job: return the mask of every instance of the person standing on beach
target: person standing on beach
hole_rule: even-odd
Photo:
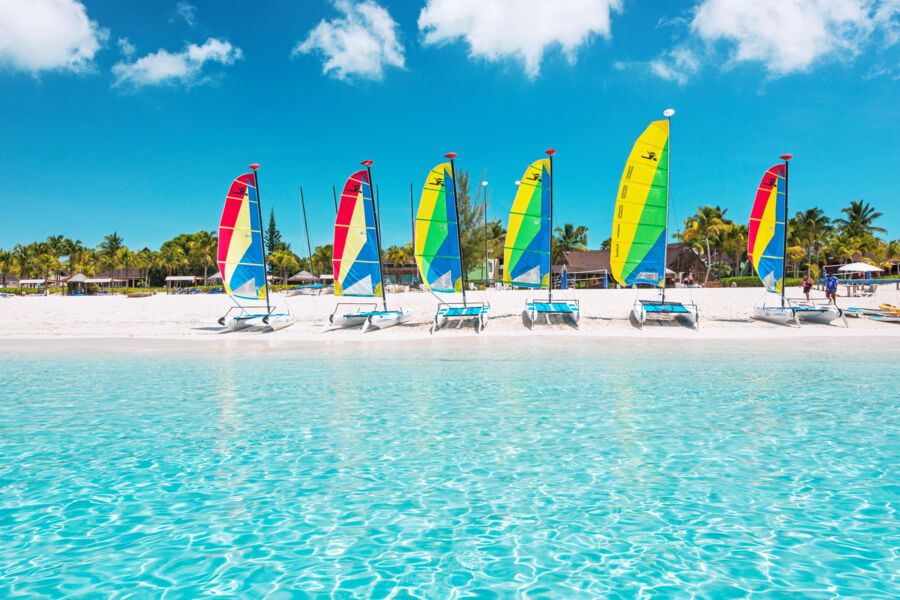
[[[810,298],[809,294],[814,282],[810,275],[808,273],[804,275],[802,283],[802,290],[805,295],[807,302],[809,302]]]
[[[836,306],[836,295],[838,284],[838,278],[833,274],[827,278],[826,283],[826,297],[830,302]]]

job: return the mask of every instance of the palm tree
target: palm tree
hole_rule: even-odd
[[[704,241],[707,258],[707,267],[704,283],[708,281],[709,272],[712,265],[711,247],[710,240],[717,240],[720,234],[728,228],[728,224],[723,219],[725,211],[720,208],[708,206],[698,207],[695,215],[685,219],[685,230],[681,235],[681,240],[685,242]]]
[[[218,241],[216,235],[203,230],[191,235],[191,239],[188,243],[191,259],[202,263],[204,267],[204,282],[208,277],[208,267],[210,263],[214,258],[218,247]]]
[[[0,282],[0,287],[6,288],[6,278],[7,274],[13,267],[13,261],[12,254],[9,252],[4,250],[0,250],[0,278],[2,278],[2,282]]]
[[[851,201],[850,206],[841,210],[848,217],[833,220],[835,224],[839,227],[842,233],[846,233],[851,237],[859,237],[867,234],[871,235],[875,232],[882,233],[887,233],[884,228],[873,226],[873,221],[882,216],[882,213],[878,212],[866,202],[861,201]]]
[[[841,233],[830,240],[828,244],[824,249],[826,256],[836,259],[842,262],[847,259],[850,259],[857,250],[857,245],[855,239],[850,236],[846,233]]]
[[[805,247],[807,252],[807,263],[811,262],[811,257],[815,254],[817,264],[821,249],[831,231],[831,221],[820,208],[812,208],[805,211],[798,211],[793,220],[793,225],[796,229],[796,234],[798,238]]]
[[[332,263],[333,246],[331,244],[323,246],[317,246],[314,250],[312,258],[313,268],[319,273],[327,273],[333,270]],[[338,277],[336,273],[334,277]]]
[[[172,275],[173,271],[177,271],[184,267],[189,266],[190,262],[184,248],[176,244],[165,242],[161,248],[157,256],[157,263],[160,268],[165,268],[168,275]]]
[[[588,227],[581,225],[576,227],[571,223],[566,223],[561,227],[556,227],[551,250],[551,254],[552,264],[558,264],[561,260],[564,253],[573,250],[585,250],[588,242]]]
[[[742,275],[742,270],[741,266],[743,258],[746,254],[748,231],[748,226],[734,223],[730,223],[726,229],[719,235],[719,241],[722,251],[731,258],[733,258],[731,273],[733,275]]]
[[[283,281],[287,284],[288,274],[288,270],[295,270],[299,269],[299,261],[297,257],[293,252],[286,248],[282,248],[272,253],[268,258],[271,265],[282,270],[283,276]]]

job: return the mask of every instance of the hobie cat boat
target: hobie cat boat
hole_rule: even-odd
[[[558,299],[554,301],[552,295],[551,256],[553,201],[553,178],[552,163],[555,150],[550,149],[545,152],[549,158],[538,160],[529,165],[520,182],[509,218],[508,231],[504,248],[504,262],[503,279],[505,284],[514,286],[548,291],[547,299],[530,299],[526,301],[524,314],[532,326],[542,314],[549,324],[551,315],[559,315],[570,321],[577,327],[580,320],[580,306],[576,299]]]
[[[659,290],[659,300],[635,300],[631,314],[641,328],[649,317],[684,319],[698,329],[700,316],[696,304],[666,301],[667,223],[669,200],[669,143],[670,119],[675,110],[667,109],[664,113],[666,119],[652,122],[636,141],[626,163],[618,191],[612,228],[610,263],[613,277],[624,286],[648,284]]]
[[[371,166],[374,161],[366,160],[361,163],[366,168],[351,175],[345,184],[336,219],[333,252],[333,265],[335,280],[334,292],[336,296],[382,297],[382,310],[377,310],[377,303],[338,303],[333,313],[329,316],[328,325],[343,328],[361,326],[363,333],[371,328],[382,329],[409,321],[413,315],[410,310],[388,310],[387,305],[382,270],[379,222],[372,191]]]
[[[801,322],[828,324],[840,317],[848,325],[841,309],[832,305],[817,305],[811,302],[786,299],[785,294],[785,251],[788,233],[787,218],[789,161],[794,157],[790,154],[785,154],[780,157],[784,162],[776,165],[766,171],[759,186],[749,222],[748,255],[767,291],[765,296],[753,309],[753,318],[781,324],[795,324],[799,326]]]
[[[787,210],[787,182],[788,160],[793,157],[787,153],[781,157],[785,163],[776,165],[766,171],[758,188],[757,194],[750,216],[748,232],[748,256],[767,292],[764,297],[754,308],[753,318],[779,324],[790,324],[801,325],[797,308],[784,295],[785,267],[784,255],[787,236],[786,220]]]
[[[259,164],[252,164],[249,168],[253,171],[234,180],[227,194],[219,229],[217,261],[223,280],[224,289],[235,304],[225,315],[218,319],[219,324],[233,330],[257,327],[273,330],[293,325],[294,319],[290,312],[277,312],[271,304],[265,268],[266,260],[262,237],[258,179]],[[251,305],[255,301],[265,305]]]
[[[466,276],[462,267],[462,254],[458,221],[458,209],[454,160],[457,154],[448,152],[445,156],[450,162],[439,164],[431,170],[424,186],[416,218],[415,259],[425,287],[432,292],[451,294],[462,292],[462,304],[440,301],[429,332],[433,333],[450,321],[474,321],[476,332],[480,332],[488,321],[489,304],[468,302],[466,296]]]

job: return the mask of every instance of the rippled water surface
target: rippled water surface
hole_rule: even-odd
[[[242,598],[632,598],[833,597],[896,598],[900,595],[900,351],[895,344],[621,342],[528,340],[517,345],[442,344],[343,346],[313,350],[187,352],[0,351],[0,597],[196,598],[212,596]]]

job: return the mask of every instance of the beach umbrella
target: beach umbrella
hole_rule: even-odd
[[[836,270],[840,272],[864,272],[868,273],[875,272],[880,272],[884,270],[868,263],[857,262],[841,266]]]

